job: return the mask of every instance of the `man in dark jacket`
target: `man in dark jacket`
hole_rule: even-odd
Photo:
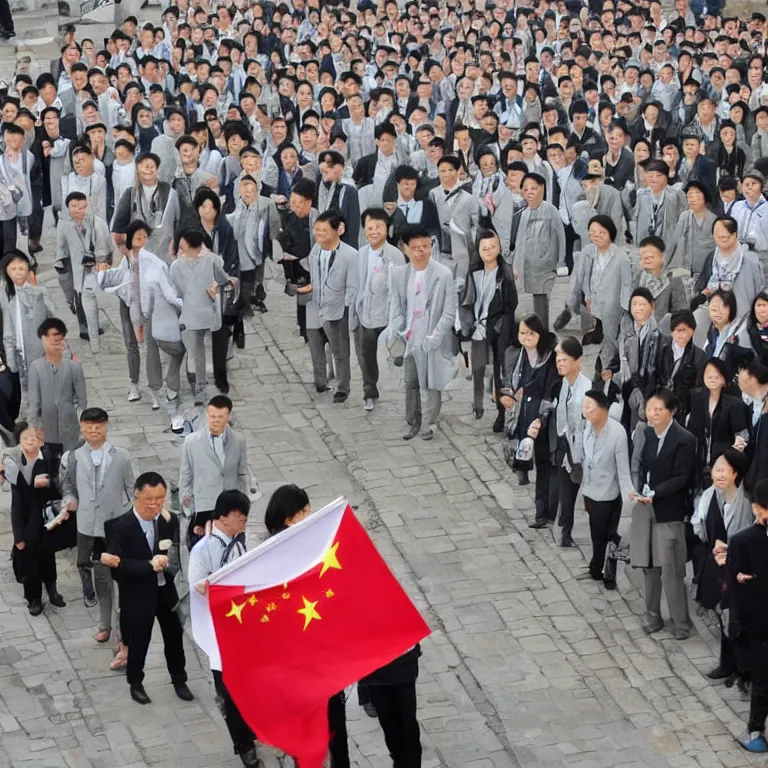
[[[145,472],[135,480],[133,508],[115,520],[107,540],[107,554],[113,556],[106,564],[114,569],[114,576],[119,585],[121,624],[128,637],[127,679],[132,699],[141,705],[151,701],[143,686],[145,661],[156,617],[161,627],[166,661],[176,695],[184,701],[191,701],[193,696],[187,685],[182,625],[176,612],[179,599],[174,583],[174,577],[180,566],[178,551],[179,533],[178,518],[164,510],[167,486],[162,476],[155,472]]]
[[[635,488],[629,498],[639,506],[633,514],[631,561],[650,562],[650,567],[644,568],[645,582],[646,622],[642,630],[651,635],[664,627],[660,607],[662,586],[666,595],[676,639],[681,640],[689,636],[692,626],[688,612],[687,591],[684,581],[687,556],[684,520],[692,511],[690,492],[693,484],[695,463],[695,437],[674,421],[675,397],[668,389],[660,389],[647,400],[646,412],[649,426],[643,432],[643,446],[635,445],[632,460],[632,477]],[[645,507],[651,515],[641,515]],[[652,556],[648,560],[648,548]]]

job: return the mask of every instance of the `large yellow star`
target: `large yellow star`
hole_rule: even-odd
[[[337,542],[325,552],[321,560],[323,564],[319,577],[322,577],[328,569],[343,569],[338,560],[336,554],[339,546],[339,542]]]
[[[306,597],[302,596],[302,599],[305,607],[296,611],[304,616],[304,625],[303,630],[305,631],[313,619],[321,620],[321,616],[317,613],[316,608],[318,601],[310,602]]]
[[[234,600],[231,603],[231,608],[229,612],[224,616],[228,618],[233,616],[237,619],[240,624],[242,624],[242,618],[241,614],[247,603],[246,601],[237,605]]]

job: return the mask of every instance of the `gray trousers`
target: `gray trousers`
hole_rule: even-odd
[[[182,341],[193,364],[193,368],[196,379],[195,391],[204,395],[207,384],[206,369],[205,342],[206,330],[184,330],[182,333]]]
[[[442,399],[442,392],[438,390],[426,389],[425,415],[422,411],[421,392],[416,362],[411,354],[404,358],[403,364],[406,404],[406,421],[411,426],[420,425],[425,421],[428,426],[435,425],[439,416]]]
[[[377,386],[379,375],[379,371],[377,355],[378,351],[378,339],[384,328],[370,329],[359,325],[354,333],[355,348],[363,382],[363,399],[379,399],[379,392]]]
[[[687,590],[684,582],[687,556],[684,522],[657,523],[653,520],[651,530],[651,547],[653,567],[643,569],[645,577],[645,596],[647,617],[650,622],[657,623],[661,621],[661,600],[662,586],[666,596],[672,621],[676,629],[689,631],[692,626],[688,610]]]
[[[327,385],[327,362],[325,352],[325,343],[326,339],[330,346],[337,380],[337,392],[348,394],[350,390],[350,351],[348,317],[346,309],[344,315],[340,320],[326,321],[321,329],[307,329],[313,369],[314,382],[317,387],[323,387]]]
[[[534,312],[542,322],[546,330],[549,330],[550,326],[549,321],[549,294],[543,293],[545,294],[533,294],[533,306]]]
[[[120,315],[123,339],[126,350],[128,367],[129,380],[131,384],[138,385],[140,376],[140,350],[130,315],[130,309],[122,300],[120,303]]]
[[[113,591],[114,587],[110,569],[100,563],[91,563],[91,556],[97,538],[81,534],[78,530],[77,537],[77,561],[79,566],[90,564],[93,573],[95,592],[98,600],[100,617],[99,622],[99,631],[111,630],[112,626],[113,602]]]
[[[180,389],[180,374],[181,366],[186,354],[186,349],[181,341],[176,342],[157,340],[153,339],[150,341],[169,357],[165,380],[167,389],[178,393]],[[150,387],[156,392],[161,386],[154,387],[150,379]],[[148,369],[149,367],[149,353],[148,355]]]

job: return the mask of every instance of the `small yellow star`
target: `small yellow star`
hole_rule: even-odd
[[[335,593],[330,589],[325,592],[325,594],[326,598],[330,598],[334,597]]]
[[[255,595],[251,595],[249,599],[248,598],[248,602],[251,606],[255,606],[258,602],[258,600]]]
[[[268,613],[277,610],[277,606],[276,603],[272,602],[266,606],[266,610]]]
[[[287,600],[291,597],[290,593],[286,592],[282,593],[282,598],[283,600]]]
[[[224,616],[228,618],[234,616],[241,625],[242,623],[242,617],[241,615],[243,610],[246,605],[246,601],[240,604],[236,604],[233,599],[231,603],[231,608],[229,612]]]
[[[304,604],[304,608],[298,610],[297,613],[304,615],[304,625],[303,630],[305,631],[313,619],[321,620],[321,616],[316,612],[316,606],[318,601],[310,602],[307,598],[302,596],[302,599]]]
[[[321,560],[323,564],[319,577],[322,577],[328,569],[337,569],[341,570],[342,568],[337,558],[337,550],[339,546],[339,542],[337,542],[325,552]]]
[[[270,620],[269,616],[266,614],[265,614],[261,617],[260,621],[263,623],[268,623]]]

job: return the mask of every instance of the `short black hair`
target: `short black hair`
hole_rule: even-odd
[[[328,223],[331,228],[337,231],[342,223],[344,222],[344,217],[335,209],[330,209],[321,214],[319,214],[315,220],[315,224],[321,222]]]
[[[768,479],[760,479],[755,485],[752,492],[752,503],[764,509],[768,510]]]
[[[152,471],[147,471],[139,475],[134,482],[134,492],[141,492],[146,486],[153,487],[161,486],[167,490],[167,484],[163,477],[158,472]]]
[[[421,225],[412,224],[404,228],[401,234],[401,241],[408,245],[413,239],[422,238],[431,238],[429,231]]]
[[[73,191],[68,194],[65,200],[65,206],[68,207],[69,203],[75,201],[87,201],[87,196],[83,193],[79,191]]]
[[[632,300],[636,297],[644,298],[652,307],[656,303],[652,294],[646,287],[639,286],[633,290],[630,297],[630,308]]]
[[[585,392],[584,397],[592,400],[600,408],[606,412],[609,408],[609,403],[606,395],[601,389],[591,389]]]
[[[365,226],[367,219],[377,220],[388,224],[389,218],[387,212],[383,208],[375,207],[365,209],[361,216],[361,222],[363,226]]]
[[[293,517],[307,506],[310,502],[306,491],[294,484],[282,485],[272,493],[265,512],[265,526],[270,535],[276,534],[287,528],[286,521]]]
[[[251,502],[247,495],[240,491],[234,490],[226,490],[219,494],[215,503],[213,514],[213,519],[216,520],[227,516],[234,511],[240,512],[247,517],[251,506]]]
[[[22,434],[28,429],[33,426],[26,419],[21,419],[15,422],[14,429],[14,435],[17,445],[19,442]]]
[[[302,178],[296,181],[296,182],[291,190],[291,194],[296,194],[308,200],[314,200],[316,188],[315,183],[309,179]]]
[[[605,229],[609,234],[612,243],[615,242],[618,232],[616,225],[611,217],[604,214],[596,214],[595,216],[591,217],[588,223],[588,230],[594,222]]]
[[[130,250],[133,246],[133,238],[138,231],[145,231],[149,237],[152,235],[152,229],[141,219],[135,219],[127,226],[125,237],[126,238],[125,245]]]
[[[743,367],[744,372],[750,376],[756,379],[761,386],[768,384],[768,369],[759,359],[753,359],[749,364]]]
[[[64,322],[58,318],[52,317],[45,320],[40,324],[37,330],[37,334],[39,338],[47,335],[49,331],[54,330],[65,336],[67,333],[67,328]]]
[[[190,248],[195,249],[202,247],[204,240],[204,236],[201,231],[193,229],[186,229],[181,234],[179,240],[184,240],[188,244]]]
[[[560,341],[559,346],[563,353],[576,360],[582,359],[584,353],[582,345],[576,337],[569,336],[564,338]]]
[[[738,316],[738,309],[736,297],[733,291],[725,290],[721,288],[718,288],[709,295],[708,300],[710,302],[715,298],[719,298],[728,309],[729,313],[729,322],[735,320]]]
[[[659,399],[667,410],[674,412],[677,407],[677,399],[672,391],[664,387],[659,387],[652,393],[648,399],[649,402],[653,398]]]
[[[397,167],[395,171],[395,182],[399,184],[403,180],[419,180],[419,172],[412,166],[403,164]]]
[[[689,309],[684,309],[672,313],[670,319],[670,331],[674,331],[679,326],[684,324],[695,331],[697,327],[697,323],[694,314]]]
[[[109,421],[108,413],[103,408],[97,407],[89,407],[82,411],[79,421],[82,422],[90,422],[103,423]]]
[[[227,409],[230,413],[233,409],[233,403],[231,399],[225,395],[219,394],[211,398],[206,407],[213,407],[219,409]]]
[[[650,235],[639,241],[638,248],[650,246],[655,248],[664,254],[666,247],[664,240],[660,237],[656,235]]]

